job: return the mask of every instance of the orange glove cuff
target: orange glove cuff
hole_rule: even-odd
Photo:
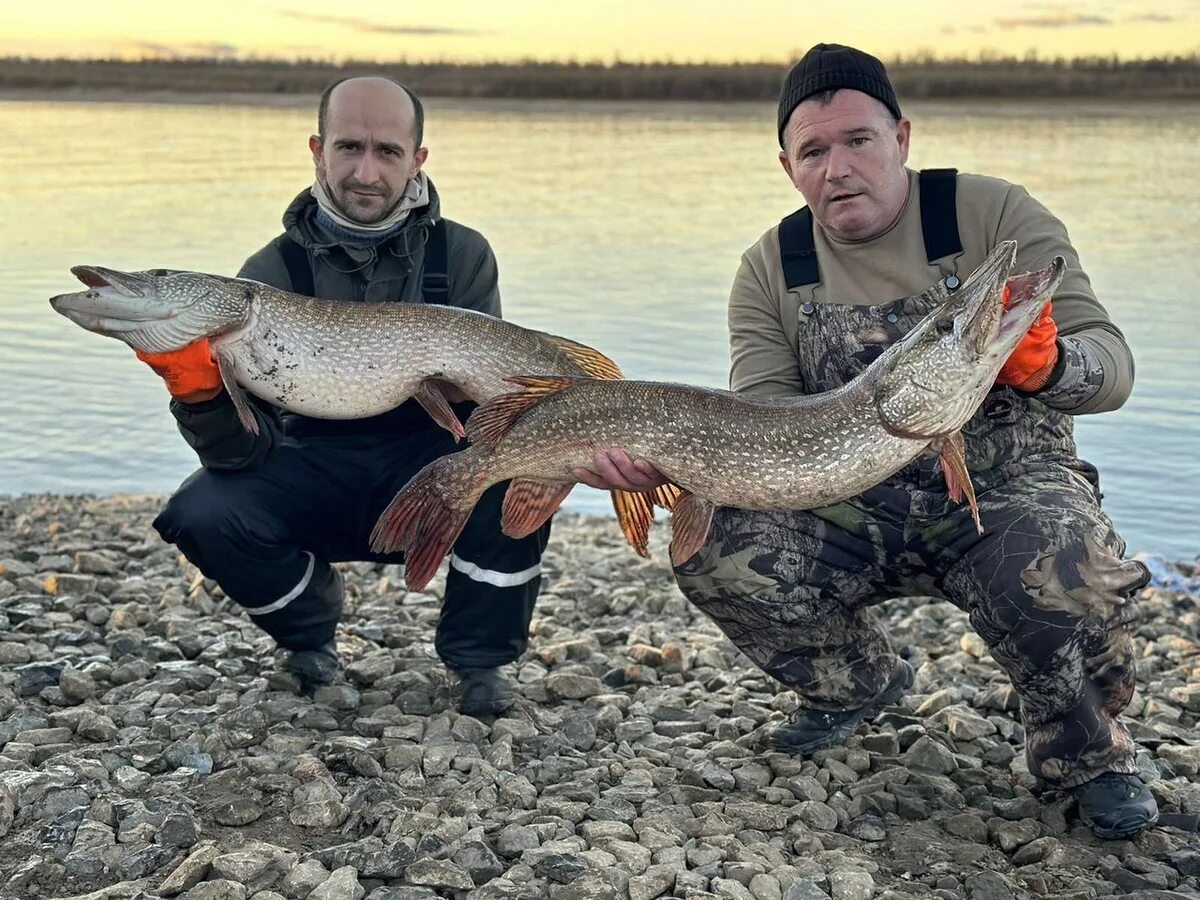
[[[1052,303],[1048,302],[1041,315],[1011,354],[998,373],[995,384],[1011,386],[1022,391],[1031,392],[1044,388],[1058,360],[1057,327],[1052,317]]]
[[[166,383],[168,390],[173,397],[180,398],[200,392],[216,390],[222,386],[219,369],[213,360],[209,340],[203,338],[176,351],[154,354],[135,351],[138,358],[149,365]]]

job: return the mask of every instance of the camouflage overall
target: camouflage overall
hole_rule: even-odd
[[[1137,609],[1131,597],[1149,578],[1141,563],[1121,560],[1125,545],[1100,507],[1094,468],[1075,457],[1071,418],[1008,388],[995,389],[963,431],[985,532],[977,535],[968,507],[949,500],[937,459],[922,458],[877,487],[851,500],[810,511],[759,512],[718,508],[707,545],[675,571],[682,592],[766,672],[797,692],[801,707],[836,711],[861,707],[880,694],[898,661],[870,606],[893,597],[925,595],[946,599],[963,609],[1018,691],[1026,730],[1029,770],[1050,784],[1070,788],[1106,771],[1136,773],[1131,737],[1117,717],[1130,700],[1136,682],[1131,640]],[[882,349],[908,331],[940,298],[937,291],[883,305],[807,304],[802,308],[798,356],[806,393],[830,390],[858,374]]]

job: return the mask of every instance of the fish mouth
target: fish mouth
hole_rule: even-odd
[[[150,285],[146,275],[151,273],[128,273],[97,266],[78,265],[71,267],[71,272],[86,286],[93,288],[111,288],[129,297],[143,298],[147,296]]]
[[[1042,269],[1009,277],[1006,282],[1008,294],[995,341],[1001,343],[1006,343],[1015,337],[1018,342],[1051,299],[1050,294],[1058,285],[1065,271],[1065,260],[1060,256],[1053,259],[1050,265]]]
[[[128,273],[97,266],[72,266],[71,271],[89,290],[63,294],[50,298],[50,304],[55,311],[87,330],[116,336],[134,332],[147,323],[160,322],[175,317],[179,311],[157,300],[152,287],[153,272]]]

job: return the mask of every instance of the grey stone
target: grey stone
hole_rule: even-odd
[[[245,886],[236,882],[221,879],[206,881],[197,885],[182,895],[184,900],[246,900],[247,891]]]
[[[588,872],[587,862],[577,854],[569,853],[552,853],[543,857],[534,864],[533,869],[540,876],[558,884],[570,884]]]
[[[294,900],[304,900],[318,886],[325,882],[329,877],[330,873],[320,861],[311,859],[300,863],[290,870],[283,879],[279,886],[283,893]]]
[[[474,841],[463,846],[454,853],[452,861],[463,868],[471,877],[475,885],[481,885],[502,874],[504,867],[494,852],[485,843]]]
[[[413,862],[407,869],[405,877],[411,884],[431,887],[437,889],[469,890],[475,886],[470,874],[460,866],[447,860],[423,859]]]
[[[568,699],[585,699],[605,692],[605,687],[602,681],[594,676],[565,673],[552,673],[545,678],[546,689],[559,698]]]
[[[209,871],[212,862],[220,853],[213,844],[203,844],[197,848],[176,867],[158,887],[157,892],[164,896],[172,896],[186,891],[203,880]]]
[[[345,866],[332,871],[328,879],[314,889],[308,896],[308,900],[360,900],[367,893],[358,880],[358,873],[353,867]]]
[[[957,768],[957,764],[951,752],[946,748],[928,736],[922,736],[905,752],[904,763],[908,768],[944,775],[952,774]]]
[[[829,874],[830,892],[833,900],[870,900],[875,891],[874,881],[870,873],[858,871],[835,871]]]
[[[293,791],[293,807],[289,815],[289,821],[301,827],[327,829],[341,825],[349,815],[349,809],[343,802],[342,796],[336,785],[328,779],[317,779],[301,785]]]
[[[496,850],[499,855],[509,858],[519,856],[522,852],[539,847],[541,842],[537,832],[527,826],[522,825],[510,824],[501,829],[496,839]]]

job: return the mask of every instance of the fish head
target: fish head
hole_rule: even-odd
[[[70,270],[86,286],[87,290],[55,296],[49,301],[54,309],[85,329],[121,340],[133,348],[149,354],[177,350],[202,338],[210,337],[241,327],[249,319],[252,305],[263,286],[251,281],[186,271],[160,269],[126,272],[95,266],[75,266]]]
[[[1063,277],[1066,262],[1059,256],[1043,269],[1010,277],[1016,254],[1015,241],[1000,242],[961,287],[890,349],[891,361],[876,385],[875,402],[884,427],[897,436],[931,439],[955,433],[972,417],[993,384],[1002,365],[1042,311]]]

